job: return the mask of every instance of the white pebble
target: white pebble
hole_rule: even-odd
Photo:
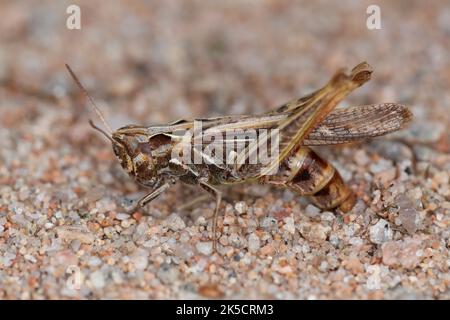
[[[371,164],[369,168],[370,172],[374,174],[376,174],[389,169],[392,168],[392,161],[383,159],[378,160],[380,161]]]
[[[212,248],[213,250],[212,242],[208,241],[209,242],[199,242],[196,244],[196,248],[198,252],[204,255],[208,255],[212,254]]]
[[[16,255],[9,252],[6,252],[3,256],[2,260],[1,258],[0,261],[0,265],[3,265],[5,267],[10,267],[13,263],[13,262],[16,257]]]
[[[67,241],[78,240],[83,243],[88,244],[94,242],[95,238],[94,234],[93,234],[87,230],[79,226],[59,226],[56,231],[58,235],[58,237]]]
[[[320,219],[321,217],[321,221],[331,222],[336,219],[335,218],[335,217],[334,213],[327,211],[326,211],[322,213]]]
[[[170,230],[175,231],[181,230],[185,228],[186,226],[185,222],[182,219],[178,214],[171,214],[167,219],[167,224]]]
[[[359,237],[353,237],[349,239],[349,244],[353,245],[354,246],[359,246],[363,244],[363,240]]]
[[[372,275],[370,275],[367,279],[366,284],[367,289],[372,290],[377,290],[381,288],[380,268],[378,265],[372,265],[367,268],[367,272]]]
[[[122,274],[120,270],[119,271],[115,270],[117,271],[113,271],[111,275],[113,280],[115,284],[121,284],[123,283],[123,279]]]
[[[119,213],[116,215],[116,219],[119,220],[125,220],[130,218],[130,215],[125,213]]]
[[[369,237],[371,242],[377,244],[381,244],[388,241],[392,240],[393,236],[393,232],[389,225],[389,224],[386,220],[382,219],[380,219],[376,224],[370,227],[369,232]]]
[[[291,234],[295,234],[295,227],[294,218],[292,217],[287,217],[283,219],[285,223],[283,227],[283,228]]]
[[[28,254],[24,255],[24,258],[28,261],[32,263],[36,263],[37,262],[36,258],[32,255],[31,254]]]
[[[196,225],[202,226],[206,226],[208,223],[205,217],[203,216],[199,216],[196,221]]]
[[[80,249],[81,243],[79,240],[75,240],[71,241],[70,245],[73,251],[76,252]]]
[[[179,271],[177,267],[166,264],[162,264],[158,272],[157,273],[158,279],[159,277],[161,281],[166,284],[173,284],[174,280],[175,282],[179,276]]]
[[[316,217],[321,211],[320,209],[313,205],[312,204],[308,204],[306,208],[305,207],[305,212],[307,216],[312,217]]]
[[[144,270],[147,268],[148,264],[148,255],[149,255],[148,251],[147,251],[143,249],[137,249],[136,251],[131,258],[134,265],[136,269],[140,270]]]
[[[248,247],[249,251],[254,252],[258,251],[260,248],[260,240],[258,236],[254,233],[253,233],[249,236],[248,241]]]
[[[90,274],[90,280],[94,288],[99,289],[103,288],[105,284],[105,281],[104,276],[101,270],[98,270]]]
[[[45,223],[44,227],[46,228],[44,229],[48,229],[47,230],[52,228],[54,225],[54,224],[50,222],[46,222],[48,223]]]
[[[271,217],[265,217],[262,222],[262,227],[267,231],[272,230],[270,229],[275,229],[277,226],[277,220],[275,218]]]
[[[90,257],[88,261],[88,265],[92,267],[96,267],[100,265],[101,265],[102,261],[101,259],[96,256],[91,256],[93,257]]]
[[[121,227],[125,229],[129,227],[130,227],[131,223],[131,220],[129,219],[125,219],[127,220],[123,220],[121,223]],[[120,232],[119,229],[118,231]]]
[[[236,211],[240,214],[242,214],[246,213],[248,209],[247,205],[244,201],[240,201],[236,203],[235,206]]]

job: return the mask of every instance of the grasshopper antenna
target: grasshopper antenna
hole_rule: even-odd
[[[101,133],[114,144],[117,142],[113,139],[111,137],[108,133],[100,128],[94,124],[94,122],[90,119],[89,118],[89,123],[91,126],[93,128]]]
[[[75,82],[88,99],[92,107],[99,117],[109,132],[107,133],[94,125],[92,121],[90,119],[90,123],[93,128],[98,130],[110,138],[113,132],[111,128],[106,121],[101,111],[97,106],[87,91],[83,86],[73,71],[68,64],[65,64],[65,65],[71,76],[74,80]]]

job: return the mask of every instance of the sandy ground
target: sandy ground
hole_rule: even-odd
[[[380,2],[382,30],[367,30],[367,1],[225,1],[213,4],[208,1],[161,1],[144,5],[139,1],[94,3],[81,0],[82,30],[68,30],[65,26],[67,1],[9,1],[0,3],[0,223],[0,299],[175,298],[379,299],[450,299],[450,186],[450,134],[450,7],[446,1],[410,1]],[[108,117],[114,129],[127,124],[163,123],[180,118],[263,112],[321,86],[339,67],[351,67],[366,59],[374,68],[373,80],[350,96],[344,104],[397,102],[410,106],[416,120],[401,133],[364,143],[316,149],[333,163],[360,198],[352,212],[343,215],[318,209],[292,193],[263,186],[244,186],[226,191],[219,222],[221,233],[218,252],[211,254],[211,219],[214,201],[206,201],[186,211],[179,208],[201,193],[198,189],[179,185],[134,215],[125,214],[124,203],[145,193],[121,169],[108,143],[88,126],[88,119],[94,117],[64,68],[64,62],[70,63]]]

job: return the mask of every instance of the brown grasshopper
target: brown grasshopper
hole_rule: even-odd
[[[355,196],[334,167],[315,153],[309,146],[340,144],[382,135],[398,130],[413,117],[405,106],[394,103],[386,103],[335,109],[338,103],[352,91],[369,80],[373,71],[366,62],[358,64],[349,75],[340,69],[324,87],[306,96],[289,102],[272,111],[259,115],[241,115],[191,120],[182,119],[169,124],[148,126],[129,125],[113,131],[105,120],[101,112],[68,65],[66,65],[72,77],[85,94],[107,129],[103,131],[90,121],[91,126],[102,133],[111,141],[114,152],[124,170],[140,184],[153,190],[138,201],[135,208],[142,207],[157,197],[178,181],[199,186],[214,196],[216,201],[212,225],[214,248],[216,247],[217,219],[222,196],[215,186],[219,185],[251,182],[264,183],[288,189],[301,196],[307,196],[319,207],[325,209],[339,208],[343,213],[351,210],[355,202]],[[277,150],[276,154],[263,164],[251,160],[268,144],[270,151]],[[227,132],[253,130],[254,134],[234,135],[230,139]],[[216,161],[218,154],[223,151],[224,145],[231,146],[225,153],[226,161]],[[213,137],[215,146],[212,152],[205,149]],[[196,123],[200,123],[202,127],[196,129]],[[267,129],[277,134],[267,134]]]

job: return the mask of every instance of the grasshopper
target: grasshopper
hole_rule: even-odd
[[[146,126],[128,125],[113,132],[100,110],[84,88],[70,67],[65,65],[72,77],[85,95],[107,130],[100,129],[90,120],[90,125],[111,141],[113,150],[123,169],[140,184],[153,190],[136,202],[134,209],[142,207],[162,194],[178,181],[199,186],[215,198],[215,206],[212,224],[213,244],[216,250],[218,213],[223,195],[216,186],[252,182],[272,185],[281,188],[286,188],[299,195],[308,197],[314,204],[323,209],[338,209],[346,213],[355,205],[356,197],[335,168],[310,148],[310,146],[342,144],[383,135],[400,129],[412,119],[412,114],[405,106],[394,103],[385,103],[334,109],[348,94],[368,81],[373,71],[369,64],[362,62],[348,73],[340,69],[322,88],[303,97],[289,102],[272,111],[259,115],[237,115],[200,119],[182,119],[169,124]],[[276,155],[264,164],[250,161],[266,145],[276,148]],[[229,138],[225,133],[238,130],[255,130],[252,136],[244,135],[244,139]],[[225,154],[226,162],[214,160],[224,144],[231,146]],[[203,148],[213,137],[216,147],[212,153]],[[199,132],[202,139],[196,139],[196,123],[202,123]],[[260,130],[271,130],[277,135],[269,134]],[[237,147],[237,142],[245,142]]]

